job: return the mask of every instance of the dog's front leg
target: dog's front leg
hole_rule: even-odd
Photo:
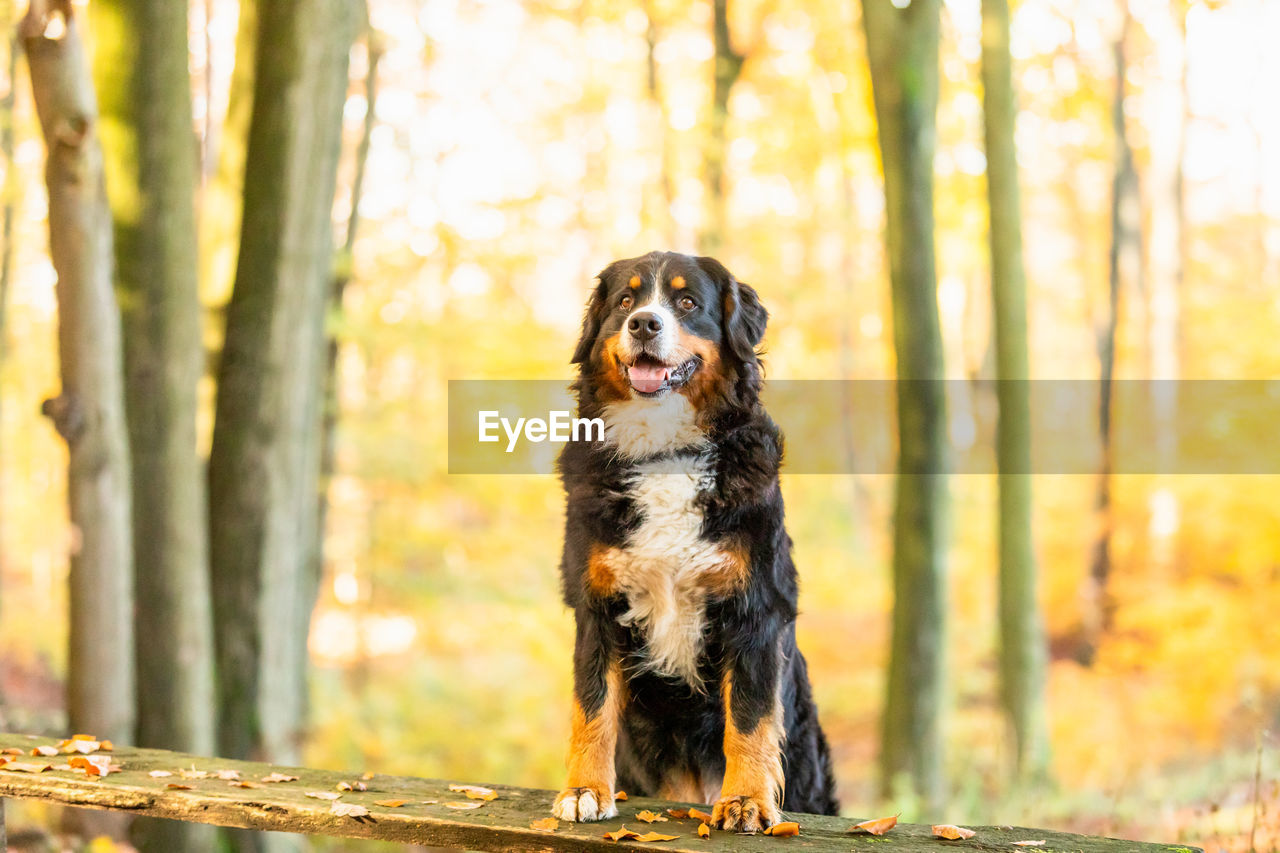
[[[712,821],[715,826],[728,831],[755,832],[780,821],[784,781],[781,754],[784,729],[779,693],[779,652],[776,638],[758,635],[752,638],[751,647],[740,649],[723,676],[722,691],[725,713],[724,749],[726,768],[720,799],[713,806]]]
[[[577,614],[577,637],[574,666],[574,705],[566,787],[555,799],[552,810],[557,818],[568,821],[593,821],[614,817],[617,813],[614,796],[615,770],[615,751],[619,718],[625,696],[616,648],[610,641],[608,615],[581,607]]]

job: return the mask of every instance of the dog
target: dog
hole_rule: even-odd
[[[713,258],[656,252],[606,266],[589,298],[573,362],[579,370],[573,386],[581,416],[604,419],[605,441],[569,441],[557,463],[566,495],[566,526],[561,569],[565,602],[575,613],[574,699],[567,785],[554,799],[552,814],[565,821],[591,821],[615,817],[617,790],[691,803],[713,803],[712,824],[722,830],[754,832],[781,821],[781,810],[837,814],[829,747],[818,721],[805,661],[796,645],[797,583],[779,483],[783,438],[761,403],[762,369],[758,351],[769,318],[755,291]]]

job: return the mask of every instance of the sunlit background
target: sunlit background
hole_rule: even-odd
[[[710,4],[481,0],[374,0],[370,13],[383,53],[353,279],[341,317],[339,459],[326,535],[327,575],[312,627],[312,724],[305,758],[313,765],[558,788],[568,734],[572,619],[559,600],[560,487],[547,476],[450,476],[445,469],[447,379],[564,378],[591,277],[610,260],[662,247],[695,252],[708,210],[703,165],[713,52]],[[1035,530],[1052,656],[1049,690],[1055,787],[1033,798],[1005,786],[995,679],[995,489],[992,477],[953,478],[946,741],[950,802],[946,815],[921,815],[913,802],[877,803],[874,784],[889,612],[890,477],[783,476],[803,591],[799,632],[834,755],[844,812],[865,817],[887,810],[940,821],[1033,824],[1239,850],[1280,846],[1280,477],[1123,476],[1115,478],[1113,624],[1090,667],[1075,662],[1094,527],[1092,477],[1037,477]],[[729,4],[734,46],[748,57],[730,101],[727,236],[719,258],[760,291],[773,317],[765,344],[770,378],[890,378],[893,367],[880,174],[858,2],[739,0]],[[1142,184],[1146,226],[1167,202],[1152,191],[1168,162],[1181,163],[1185,212],[1174,362],[1157,360],[1152,289],[1137,281],[1120,295],[1118,377],[1273,378],[1280,374],[1280,6],[1275,0],[1131,0],[1124,116]],[[1116,0],[1021,0],[1013,24],[1034,378],[1097,378],[1097,331],[1105,309],[1115,140],[1111,120],[1119,10]],[[57,391],[54,274],[46,254],[41,158],[26,79],[18,79],[16,168],[17,272],[9,297],[0,392],[0,630],[9,728],[36,730],[60,725],[69,531],[64,510],[65,449],[38,406]],[[990,335],[978,0],[947,0],[943,25],[936,201],[939,290],[949,378],[988,376]],[[191,70],[209,187],[233,58],[237,13],[235,0],[194,3]],[[333,219],[339,233],[350,212],[354,151],[366,110],[367,45],[353,52],[344,165]],[[210,347],[216,347],[235,249],[208,249],[204,284]],[[1167,262],[1169,247],[1146,240],[1145,272]],[[210,204],[202,229],[219,226]]]

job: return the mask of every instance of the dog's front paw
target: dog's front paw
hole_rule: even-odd
[[[712,823],[715,828],[735,832],[755,833],[779,822],[781,815],[774,804],[761,798],[748,796],[724,796],[715,803],[712,810]]]
[[[599,786],[585,786],[564,789],[555,799],[552,809],[553,815],[559,819],[572,822],[596,821],[615,817],[617,813],[613,793],[607,789]]]

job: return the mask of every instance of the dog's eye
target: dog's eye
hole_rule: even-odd
[[[696,306],[696,302],[691,298],[686,296],[681,298],[678,302],[679,307],[684,310],[687,311],[693,310]]]
[[[625,295],[621,299],[619,305],[622,310],[629,310],[635,302],[631,295]]]

